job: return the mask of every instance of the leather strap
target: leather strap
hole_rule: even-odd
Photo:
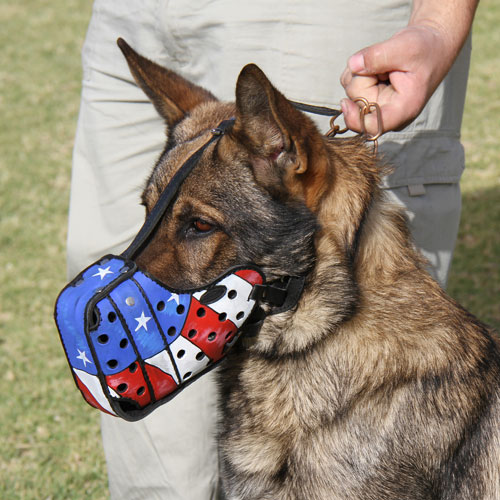
[[[281,281],[274,282],[269,284],[259,285],[255,285],[251,293],[250,298],[268,303],[272,308],[269,314],[277,314],[291,309],[297,302],[303,290],[305,280],[305,276],[288,276]]]
[[[307,104],[293,101],[289,102],[298,110],[314,114],[326,116],[337,117],[342,113],[341,110],[326,107]]]
[[[203,153],[208,147],[212,143],[220,138],[233,124],[235,120],[229,119],[220,123],[217,128],[213,129],[211,138],[200,148],[191,155],[179,169],[175,174],[162,193],[159,199],[146,219],[143,225],[134,239],[129,246],[121,255],[127,259],[133,260],[150,237],[159,223],[182,184],[197,164]]]

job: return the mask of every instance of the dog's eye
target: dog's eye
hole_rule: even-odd
[[[214,229],[214,225],[211,224],[203,220],[199,219],[198,219],[192,222],[193,227],[196,231],[201,233],[205,233],[209,232]]]

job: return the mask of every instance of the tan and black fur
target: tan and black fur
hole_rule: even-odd
[[[378,186],[382,170],[360,139],[329,139],[321,135],[308,117],[295,109],[254,64],[243,68],[236,85],[236,104],[218,102],[211,94],[136,54],[123,40],[118,41],[135,78],[167,122],[167,145],[144,189],[143,200],[148,212],[180,164],[210,137],[210,130],[225,118],[236,117],[233,129],[208,150],[182,187],[173,206],[137,263],[171,286],[184,287],[207,283],[231,265],[251,262],[263,268],[268,280],[299,273],[307,276],[304,291],[295,309],[268,317],[251,346],[236,345],[220,370],[220,452],[223,483],[227,499],[374,500],[447,500],[500,499],[500,347],[494,334],[445,294],[425,270],[426,264],[415,250],[401,209],[388,203]]]

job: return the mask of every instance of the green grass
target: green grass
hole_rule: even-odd
[[[0,42],[2,62],[0,66],[0,249],[1,296],[0,301],[0,392],[2,396],[0,447],[0,499],[95,499],[107,497],[104,459],[100,444],[98,414],[82,406],[81,396],[75,390],[52,320],[53,300],[65,281],[65,240],[71,153],[78,109],[81,75],[79,55],[90,13],[90,2],[84,0],[46,1],[23,0],[0,7]]]
[[[0,8],[0,45],[1,49],[0,80],[0,306],[0,392],[2,396],[0,436],[0,499],[107,499],[106,477],[100,441],[98,412],[86,406],[73,384],[52,319],[53,301],[65,281],[65,238],[72,144],[78,108],[80,84],[80,50],[90,13],[89,0],[13,0]],[[464,203],[461,229],[449,285],[450,293],[479,317],[500,328],[500,197],[499,130],[500,102],[498,95],[500,76],[500,6],[496,0],[482,0],[474,32],[474,51],[463,133],[468,165],[462,184]]]
[[[462,133],[462,138],[466,153],[466,169],[461,182],[463,202],[460,230],[450,276],[448,292],[474,314],[500,331],[500,109],[500,51],[500,3],[494,0],[481,0],[473,30],[473,53]]]

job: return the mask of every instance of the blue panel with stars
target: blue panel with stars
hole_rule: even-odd
[[[154,356],[165,349],[165,344],[149,306],[136,284],[131,279],[123,282],[110,292],[110,296],[122,314],[139,352],[140,356],[144,359]]]
[[[137,358],[136,354],[124,328],[110,301],[107,298],[100,301],[96,306],[99,312],[100,319],[98,328],[90,333],[90,335],[95,352],[102,370],[105,375],[113,375],[129,367]]]
[[[87,372],[93,375],[97,375],[97,368],[86,339],[84,331],[84,320],[85,310],[88,302],[94,295],[98,289],[102,288],[111,282],[117,277],[124,266],[124,262],[118,259],[105,258],[84,271],[80,277],[62,291],[56,305],[56,318],[64,347],[71,365],[76,368]],[[81,321],[75,321],[75,318],[81,318]]]
[[[172,293],[156,283],[155,281],[140,272],[136,272],[134,277],[146,293],[152,305],[155,309],[155,313],[166,338],[168,344],[171,344],[180,334],[185,322],[190,305],[191,299],[191,294],[182,293],[178,294]]]

